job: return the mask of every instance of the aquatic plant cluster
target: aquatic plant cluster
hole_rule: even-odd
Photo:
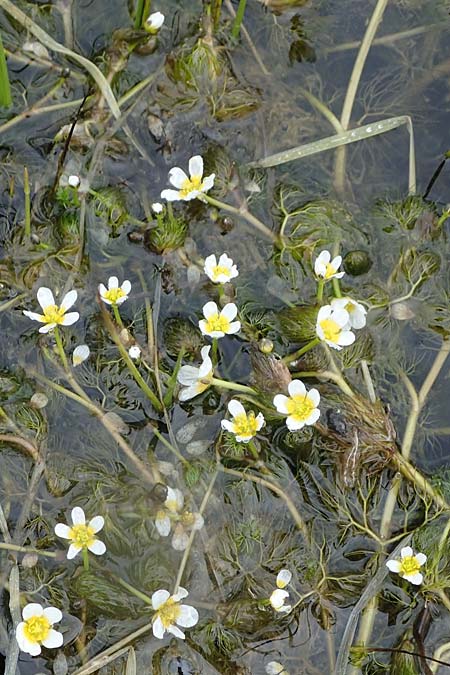
[[[1,192],[0,248],[0,344],[0,549],[4,612],[0,625],[0,666],[10,675],[20,670],[78,675],[127,673],[315,674],[439,673],[450,661],[450,473],[439,453],[449,426],[439,426],[450,350],[448,205],[427,198],[445,163],[435,172],[424,196],[417,196],[411,119],[388,106],[373,83],[366,100],[384,103],[351,126],[351,92],[357,90],[362,66],[387,3],[377,0],[362,41],[340,120],[325,101],[321,82],[309,78],[297,127],[288,101],[277,97],[268,145],[286,147],[286,138],[299,138],[300,146],[245,164],[245,155],[260,155],[254,112],[262,109],[262,90],[239,75],[234,57],[243,51],[246,68],[269,74],[258,50],[278,63],[287,46],[290,67],[313,64],[316,57],[307,17],[319,36],[320,12],[288,0],[249,3],[205,2],[202,9],[185,8],[189,21],[168,6],[136,0],[131,16],[135,28],[113,30],[110,48],[91,61],[75,52],[71,10],[62,3],[64,47],[47,33],[22,8],[0,0],[0,8],[14,20],[13,31],[29,31],[19,59],[50,72],[80,88],[77,114],[57,130],[54,143],[60,155],[51,178],[37,176],[32,163]],[[356,168],[347,146],[404,126],[411,135],[407,197],[373,199],[359,211],[348,205],[349,184],[371,169],[377,149]],[[336,197],[324,196],[313,170],[282,169],[283,164],[319,154],[336,148],[334,166],[323,158],[318,175],[333,183]],[[81,70],[62,75],[50,52],[69,58]],[[248,28],[249,7],[268,46],[253,43]],[[0,124],[1,133],[27,121],[21,113]],[[65,99],[49,108],[54,113],[70,107]],[[0,79],[6,62],[0,42]],[[146,145],[134,123],[151,136]],[[337,133],[325,138],[324,121]],[[411,37],[394,34],[387,45]],[[161,153],[148,154],[153,141]],[[242,149],[241,130],[249,139]]]

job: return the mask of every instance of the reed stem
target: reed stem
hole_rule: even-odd
[[[243,20],[247,2],[247,0],[240,0],[239,4],[233,24],[231,32],[231,35],[234,40],[238,40],[240,32],[241,25]]]
[[[5,51],[3,45],[2,40],[0,34],[0,107],[10,107],[12,104],[12,100],[8,72],[7,68]]]

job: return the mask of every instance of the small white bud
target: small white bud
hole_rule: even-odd
[[[154,213],[159,214],[163,211],[163,206],[161,203],[157,202],[153,203],[152,203],[151,207]]]
[[[155,12],[151,14],[150,14],[146,22],[149,28],[155,31],[159,30],[162,26],[166,17],[160,12]]]
[[[90,352],[89,346],[84,344],[76,347],[73,352],[72,357],[72,362],[74,367],[79,365],[89,358]]]
[[[133,345],[129,348],[128,352],[130,357],[131,358],[135,360],[139,358],[141,353],[141,350],[138,345]]]
[[[74,174],[75,175],[69,175],[67,181],[69,186],[75,188],[77,188],[80,184],[80,180],[79,176]]]

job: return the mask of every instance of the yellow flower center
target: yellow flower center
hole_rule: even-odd
[[[161,620],[163,625],[166,630],[176,622],[181,613],[181,609],[180,605],[176,601],[170,598],[156,611],[155,617],[159,617]]]
[[[288,399],[286,403],[286,408],[289,416],[294,418],[294,420],[299,421],[304,421],[309,418],[315,407],[314,403],[305,395],[297,394]]]
[[[104,295],[104,298],[108,300],[113,304],[117,303],[118,300],[126,295],[126,293],[122,290],[123,289],[119,287],[117,288],[113,288],[106,291]]]
[[[203,188],[202,175],[195,175],[190,178],[186,178],[181,187],[180,192],[180,197],[183,198],[190,194],[191,192],[195,191],[199,191]]]
[[[215,331],[220,331],[224,333],[228,333],[230,326],[230,321],[224,316],[217,313],[208,318],[206,321],[206,330],[208,334]]]
[[[334,267],[331,263],[327,263],[326,265],[326,269],[324,277],[325,279],[329,279],[336,273],[336,269]]]
[[[356,307],[354,304],[354,303],[349,302],[345,305],[345,309],[349,314],[355,311]]]
[[[24,634],[27,640],[32,643],[39,643],[47,638],[51,628],[51,625],[48,619],[44,615],[40,616],[33,616],[25,622],[24,630]]]
[[[64,316],[65,310],[60,308],[56,305],[50,305],[45,308],[43,316],[44,322],[48,324],[50,323],[61,324]]]
[[[236,415],[233,419],[233,432],[238,436],[242,437],[249,438],[253,437],[256,433],[258,429],[258,423],[256,419],[255,415],[252,411],[247,414],[243,413]]]
[[[420,569],[420,565],[415,556],[407,556],[401,560],[400,570],[399,574],[402,576],[412,575],[417,573]]]
[[[93,528],[87,525],[83,524],[79,524],[73,526],[70,530],[69,534],[70,538],[75,545],[79,547],[84,548],[89,546],[93,544],[95,540],[95,534]]]
[[[224,275],[228,277],[229,279],[230,275],[230,270],[229,268],[224,266],[216,265],[217,266],[213,267],[211,271],[212,275],[214,281],[216,281],[220,275]]]
[[[342,329],[334,320],[330,319],[325,319],[320,322],[320,326],[322,329],[324,335],[324,339],[334,343],[338,343],[339,337],[341,333]]]

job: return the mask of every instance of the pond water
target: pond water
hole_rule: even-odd
[[[12,106],[0,108],[0,667],[8,675],[169,674],[402,674],[450,672],[449,421],[450,280],[448,271],[450,38],[449,0],[248,0],[241,26],[238,0],[154,0],[150,3],[92,0],[0,1],[0,28],[11,86]],[[52,618],[64,642],[45,647],[51,626],[30,603],[62,610]],[[237,267],[238,276],[226,261],[205,264],[206,257],[225,253]],[[324,249],[344,260],[319,267]],[[152,28],[145,17],[160,10],[165,22]]]

